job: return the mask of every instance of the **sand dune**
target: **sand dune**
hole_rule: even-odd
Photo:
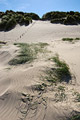
[[[70,116],[73,111],[77,111],[80,112],[80,104],[79,102],[75,102],[75,99],[74,92],[80,92],[80,55],[79,50],[80,52],[80,41],[75,42],[74,44],[69,42],[63,42],[61,39],[65,37],[74,37],[72,38],[79,37],[80,39],[80,25],[76,26],[67,26],[59,24],[52,24],[48,22],[50,21],[32,21],[34,22],[30,25],[26,27],[17,25],[14,29],[8,32],[0,32],[0,41],[5,41],[8,43],[5,45],[1,46],[0,51],[0,120],[66,120]],[[40,93],[36,91],[34,91],[33,87],[37,84],[38,84],[42,82],[41,77],[45,73],[42,71],[45,71],[47,67],[50,67],[54,65],[48,60],[50,57],[55,55],[56,53],[59,54],[60,58],[61,59],[65,61],[69,66],[71,72],[73,76],[72,79],[72,83],[67,84],[65,83],[59,84],[65,86],[65,93],[67,96],[65,100],[61,102],[56,102],[55,99],[55,93],[58,93],[57,88],[59,85],[54,88],[55,87],[48,88],[47,92]],[[11,59],[15,57],[19,52],[20,48],[12,44],[16,42],[32,43],[39,42],[46,42],[50,45],[47,48],[49,52],[45,53],[32,62],[33,63],[26,63],[22,65],[10,66],[8,63]],[[23,97],[25,101],[27,95],[28,95],[28,99],[32,99],[32,101],[27,101],[27,105],[26,103],[21,101]]]

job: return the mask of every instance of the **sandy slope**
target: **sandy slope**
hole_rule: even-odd
[[[70,114],[73,110],[76,111],[80,112],[80,103],[76,102],[75,101],[74,97],[72,94],[77,91],[79,92],[80,90],[80,41],[77,42],[73,44],[68,42],[62,42],[61,39],[65,37],[80,37],[80,25],[78,26],[69,26],[52,24],[47,21],[34,21],[32,24],[26,27],[24,26],[18,26],[12,30],[8,32],[0,32],[0,41],[7,41],[8,43],[0,48],[0,120],[66,120],[66,119]],[[62,102],[55,102],[54,98],[57,88],[50,88],[50,90],[47,90],[47,92],[40,94],[39,93],[32,90],[32,86],[37,84],[41,82],[40,76],[43,75],[43,70],[47,69],[45,67],[49,67],[53,64],[51,62],[47,60],[50,56],[52,56],[57,53],[58,53],[61,59],[66,61],[66,62],[69,66],[72,74],[74,74],[75,78],[73,76],[72,83],[74,84],[68,84],[70,85],[63,84],[66,88],[65,92],[67,95],[67,99]],[[16,66],[12,66],[8,65],[9,60],[13,58],[18,54],[19,48],[12,44],[15,42],[33,42],[31,43],[38,42],[48,42],[49,44],[48,49],[53,52],[43,55],[30,64],[25,63],[27,64]],[[30,94],[30,96],[34,96],[32,102],[27,104],[23,103],[20,99],[24,97],[26,97],[21,95],[21,93]],[[28,110],[27,114],[24,114],[20,111],[25,111],[27,110],[28,108]],[[39,104],[32,105],[37,102]],[[19,119],[22,118],[24,119]]]
[[[17,42],[39,42],[41,41],[46,42],[56,40],[56,39],[59,40],[64,37],[80,37],[80,25],[76,26],[68,26],[57,24],[59,25],[53,24],[49,23],[51,22],[45,21],[47,22],[43,21],[45,22],[41,21],[34,21],[32,24],[26,27],[24,26],[20,27],[18,24],[17,27],[15,29],[8,32],[0,32],[0,40],[3,40],[11,42],[11,43],[16,41]]]

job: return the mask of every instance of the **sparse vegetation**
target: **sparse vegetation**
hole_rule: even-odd
[[[80,102],[80,93],[78,92],[76,92],[73,94],[77,97],[75,98],[77,102]]]
[[[80,40],[80,38],[75,38],[75,40]]]
[[[66,99],[66,94],[62,91],[61,91],[55,94],[55,101],[58,102],[59,101],[60,102]]]
[[[76,99],[79,103],[80,101],[80,93],[78,93]]]
[[[34,89],[40,92],[41,91],[45,91],[45,90],[47,86],[47,84],[43,83],[41,84],[36,85],[35,84]]]
[[[69,120],[80,120],[80,114],[72,116]]]
[[[0,44],[6,44],[8,42],[0,41]]]
[[[10,65],[14,65],[21,64],[32,61],[34,58],[32,49],[31,49],[29,44],[21,43],[17,43],[14,45],[19,45],[17,46],[21,48],[20,54],[15,58],[10,61],[9,62]]]
[[[75,39],[71,38],[64,38],[61,40],[66,41],[67,41],[71,42]]]
[[[65,91],[65,87],[63,86],[59,86],[58,89],[58,91],[63,91],[61,92]]]
[[[80,38],[64,38],[61,40],[65,41],[67,41],[71,42],[80,40]]]
[[[32,60],[36,59],[38,53],[41,53],[39,52],[43,53],[44,49],[44,47],[48,44],[46,43],[42,43],[34,44],[20,43],[14,43],[14,45],[16,45],[21,48],[21,50],[19,54],[18,56],[17,54],[17,57],[9,61],[9,64],[12,65],[23,64],[24,63],[34,61]]]
[[[54,57],[50,59],[55,62],[56,66],[57,67],[52,68],[46,71],[48,72],[46,72],[47,74],[46,78],[48,82],[56,83],[57,82],[63,82],[64,81],[68,83],[71,78],[71,73],[70,73],[68,65],[63,61],[60,60],[58,55],[57,55]]]

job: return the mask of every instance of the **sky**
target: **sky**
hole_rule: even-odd
[[[0,11],[6,12],[4,11],[8,10],[19,11],[28,12],[32,12],[38,14],[40,17],[47,12],[54,11],[79,11],[80,13],[80,0],[0,0]]]

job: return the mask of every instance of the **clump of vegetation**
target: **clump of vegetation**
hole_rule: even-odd
[[[53,61],[55,62],[57,67],[56,70],[57,75],[60,80],[61,81],[65,79],[70,77],[71,79],[71,76],[68,65],[63,61],[60,61],[59,56],[58,58],[58,54],[56,57],[53,57]]]
[[[59,101],[60,102],[66,99],[66,94],[63,92],[61,91],[55,94],[55,101],[58,102]]]
[[[60,24],[58,23],[62,24],[63,24],[63,23],[65,19],[61,18],[59,19],[55,18],[57,19],[53,19],[52,18],[51,23],[53,23]]]
[[[75,39],[71,38],[64,38],[61,40],[66,41],[67,41],[71,42]]]
[[[8,42],[0,41],[0,44],[6,44]]]
[[[63,86],[59,86],[58,89],[58,91],[63,91],[61,92],[65,91],[65,87]]]
[[[43,83],[41,84],[35,85],[34,88],[35,90],[40,91],[45,91],[47,86],[47,84]]]
[[[75,40],[80,40],[80,38],[75,38]]]
[[[8,10],[5,12],[0,12],[0,16],[1,20],[0,25],[0,30],[3,31],[8,31],[12,29],[17,25],[15,24],[26,25],[30,25],[28,24],[32,23],[33,18],[35,20],[39,20],[40,19],[38,15],[34,13],[27,13],[19,12],[15,12],[11,10],[10,11]]]
[[[7,22],[6,20],[2,21],[0,23],[0,31],[6,30],[5,29]]]
[[[74,95],[76,95],[76,101],[79,102],[80,102],[80,93],[79,92],[75,92]]]
[[[69,120],[80,120],[80,114],[72,116]]]
[[[60,102],[64,100],[66,100],[65,87],[63,86],[58,86],[58,92],[56,89],[57,92],[55,94],[55,100],[56,102],[60,101]]]
[[[48,82],[56,83],[57,82],[63,82],[63,81],[68,83],[71,78],[71,73],[70,73],[68,65],[63,61],[60,60],[58,55],[54,57],[53,56],[52,61],[54,61],[56,65],[56,67],[52,68],[49,70],[47,70],[47,74],[46,78]]]
[[[80,38],[64,38],[61,40],[66,41],[70,41],[68,42],[76,41],[80,40]]]
[[[24,16],[26,17],[27,16],[33,19],[34,20],[40,20],[40,18],[37,14],[33,13],[25,13]]]
[[[64,24],[67,25],[77,25],[77,22],[75,18],[73,17],[75,16],[70,15],[69,14],[65,20],[64,19]]]
[[[7,31],[13,29],[16,25],[17,23],[15,19],[13,18],[9,19],[10,20],[6,23],[5,30]]]
[[[15,56],[17,57],[9,61],[9,64],[12,65],[23,64],[27,62],[31,62],[35,59],[36,59],[38,53],[42,52],[43,54],[44,48],[47,44],[48,43],[42,43],[34,44],[20,43],[14,43],[14,45],[16,45],[21,48],[21,50],[19,54],[20,55]]]
[[[53,11],[51,12],[49,12],[45,14],[42,16],[42,20],[47,20],[58,19],[66,17],[66,12]]]
[[[19,45],[17,46],[21,48],[20,54],[15,58],[9,61],[9,64],[12,65],[22,64],[28,62],[29,60],[29,62],[33,60],[34,58],[32,49],[31,49],[29,44],[21,43],[17,43],[14,45]]]
[[[42,16],[42,20],[50,20],[51,23],[59,23],[67,25],[75,25],[80,24],[80,13],[78,12],[71,11],[69,12],[63,12],[55,11],[51,11],[53,12],[49,12],[45,14]]]
[[[78,92],[76,100],[79,102],[80,102],[80,94]]]

